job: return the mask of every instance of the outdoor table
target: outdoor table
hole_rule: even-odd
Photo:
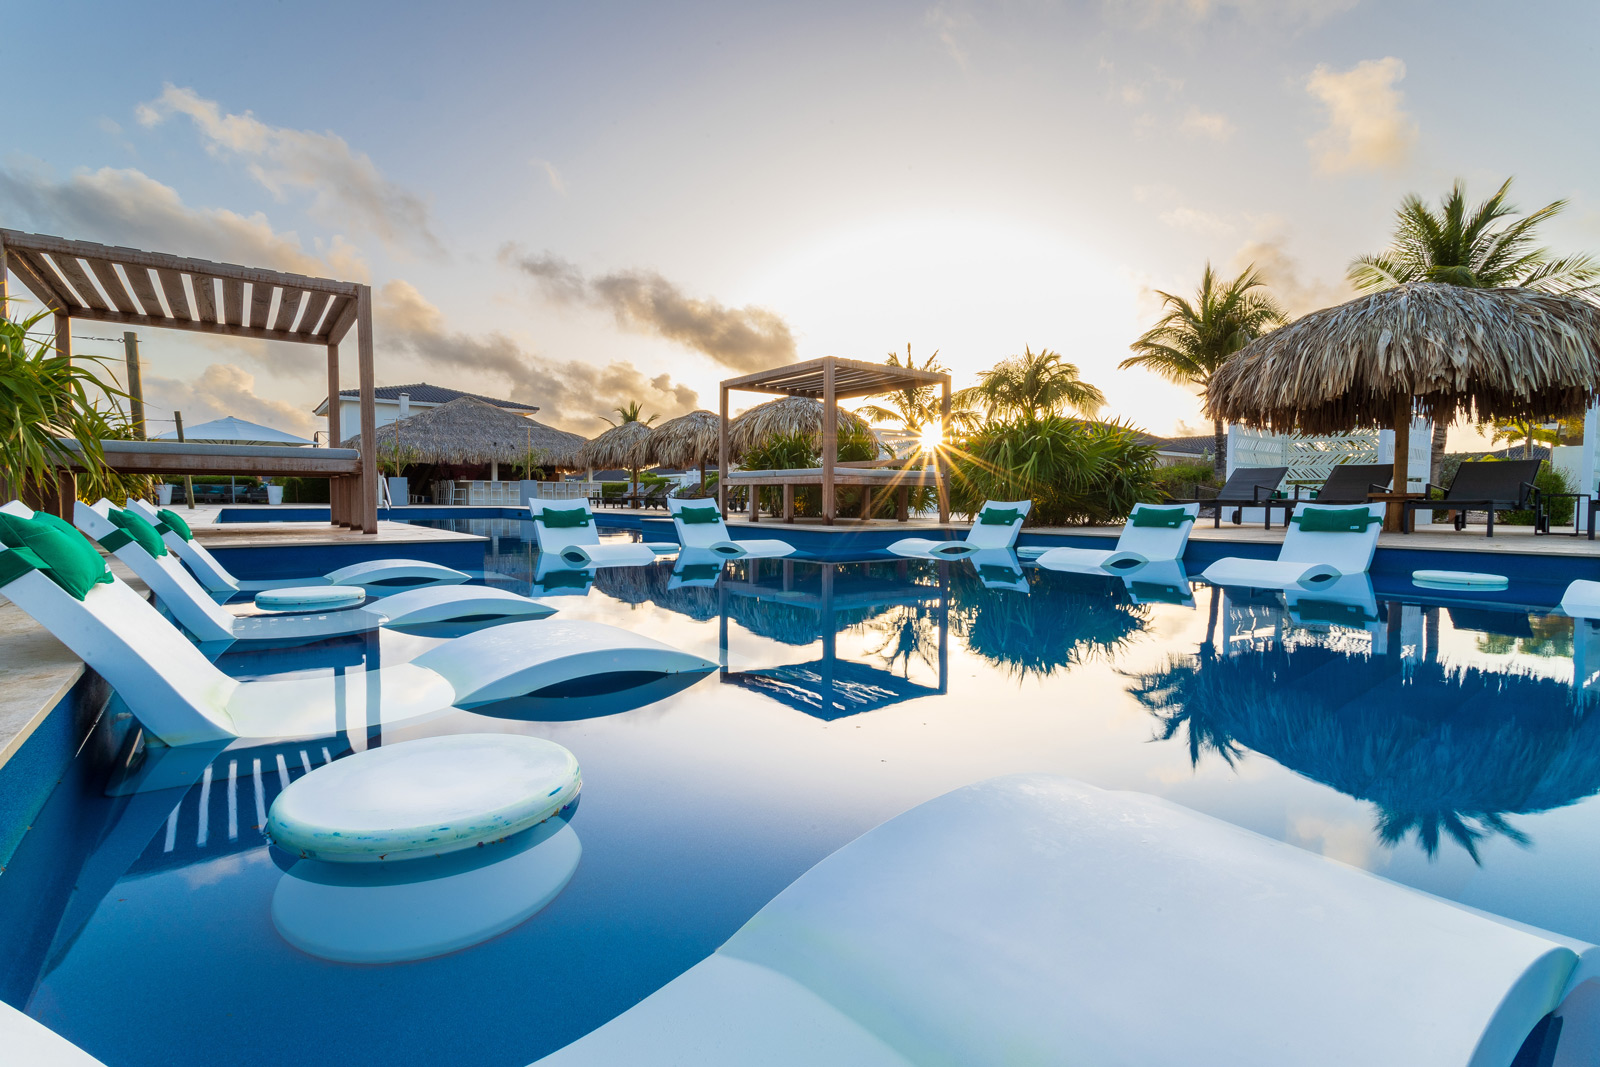
[[[1426,499],[1426,493],[1393,492],[1389,493],[1368,493],[1368,502],[1381,502],[1391,505],[1386,509],[1383,527],[1384,532],[1402,532],[1403,505],[1405,501]]]

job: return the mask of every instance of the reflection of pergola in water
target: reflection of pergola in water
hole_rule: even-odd
[[[839,581],[840,565],[808,563],[786,560],[751,560],[749,577],[738,581],[727,576],[719,583],[720,613],[721,682],[750,689],[807,714],[829,721],[925,696],[948,692],[948,619],[950,594],[949,563],[938,562],[938,582],[934,585],[914,585],[909,581],[909,561],[894,562],[896,581]],[[936,686],[924,685],[866,663],[837,659],[837,615],[867,609],[922,606],[934,604],[938,630]],[[822,652],[820,659],[805,663],[735,672],[728,667],[730,597],[747,597],[812,610],[818,615]],[[817,569],[818,581],[815,588],[802,588],[796,577],[796,566]],[[771,574],[773,580],[762,581],[763,572]]]

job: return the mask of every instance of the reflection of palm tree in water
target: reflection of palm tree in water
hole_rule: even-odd
[[[1157,719],[1156,740],[1185,739],[1194,765],[1209,750],[1231,765],[1249,749],[1305,776],[1377,806],[1376,836],[1391,848],[1412,834],[1430,857],[1446,837],[1479,861],[1479,842],[1498,835],[1524,846],[1529,840],[1505,818],[1563,807],[1600,792],[1600,716],[1586,716],[1567,683],[1524,673],[1452,668],[1433,662],[1414,665],[1404,674],[1396,661],[1307,646],[1286,650],[1282,646],[1219,658],[1174,657],[1165,669],[1135,676],[1130,691]]]
[[[894,608],[887,615],[865,623],[865,629],[882,636],[878,645],[867,650],[868,654],[879,657],[886,667],[899,670],[902,677],[908,677],[913,657],[930,669],[937,670],[938,626],[936,608],[908,605]]]
[[[951,567],[952,624],[969,649],[1020,679],[1030,675],[1044,677],[1101,656],[1110,656],[1143,631],[1151,609],[1132,602],[1120,579],[1031,568],[1025,571],[1031,589],[1028,595],[986,588],[970,567]]]

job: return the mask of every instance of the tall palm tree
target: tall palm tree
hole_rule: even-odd
[[[625,406],[612,409],[620,417],[614,421],[606,415],[596,416],[614,427],[629,422],[639,422],[648,426],[660,417],[658,413],[653,413],[647,417],[642,416],[642,405],[636,400],[630,402]]]
[[[926,424],[938,422],[940,416],[938,392],[933,386],[906,386],[889,392],[875,395],[888,400],[888,406],[876,405],[864,405],[855,411],[873,421],[898,421],[907,433],[918,436]],[[939,362],[937,350],[919,365],[911,353],[911,347],[908,343],[903,363],[898,352],[891,352],[884,361],[886,365],[898,368],[938,372],[943,372],[947,369]]]
[[[1044,348],[1036,355],[1027,347],[1024,354],[1006,359],[980,374],[977,385],[958,391],[952,401],[964,408],[981,409],[987,417],[1035,420],[1071,410],[1091,419],[1106,402],[1102,390],[1081,379],[1078,366],[1063,359],[1059,354]]]
[[[1118,369],[1145,368],[1173,382],[1207,389],[1214,374],[1228,358],[1252,341],[1287,321],[1279,305],[1264,291],[1264,282],[1252,264],[1232,280],[1221,280],[1207,262],[1194,301],[1158,290],[1165,309],[1164,317],[1129,347],[1136,354],[1121,361]],[[1226,473],[1225,430],[1221,419],[1213,419],[1213,470],[1219,481]]]
[[[1469,212],[1463,181],[1457,180],[1435,211],[1415,194],[1407,194],[1396,213],[1396,224],[1391,247],[1382,254],[1357,257],[1350,265],[1346,276],[1358,290],[1369,293],[1413,281],[1425,281],[1475,288],[1520,287],[1555,293],[1593,293],[1600,278],[1600,267],[1588,256],[1555,257],[1548,248],[1535,246],[1535,228],[1562,212],[1568,201],[1559,200],[1511,222],[1518,210],[1507,201],[1512,179],[1507,179],[1494,194]],[[1430,481],[1440,481],[1448,424],[1433,427]]]

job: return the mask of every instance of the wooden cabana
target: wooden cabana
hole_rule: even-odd
[[[339,396],[339,345],[356,326],[361,411],[360,448],[296,449],[294,457],[256,456],[248,449],[220,445],[122,442],[104,452],[106,465],[119,473],[168,475],[289,473],[330,479],[331,518],[335,524],[377,533],[374,373],[370,286],[43,235],[0,229],[0,306],[4,303],[8,271],[54,315],[55,347],[70,358],[72,318],[322,346],[327,350],[329,397]],[[58,496],[68,516],[74,495],[74,472],[64,470]],[[329,409],[329,442],[341,440],[337,403]]]
[[[886,479],[877,461],[841,464],[838,460],[838,400],[879,395],[900,389],[938,386],[941,390],[941,425],[948,425],[951,405],[951,382],[948,374],[884,364],[826,357],[721,381],[718,504],[726,514],[728,484],[751,487],[751,520],[758,519],[759,486],[780,486],[784,489],[785,517],[790,519],[795,486],[820,485],[822,522],[831,525],[836,515],[835,487],[841,485],[861,486],[865,489],[863,515],[870,514],[871,490],[893,488],[901,493],[902,501],[912,487],[936,488],[940,523],[949,522],[949,507],[942,452],[935,451],[932,471],[902,471]],[[820,470],[734,472],[731,467],[729,393],[736,390],[820,399],[824,408],[820,438]],[[907,516],[902,502],[899,518]]]

